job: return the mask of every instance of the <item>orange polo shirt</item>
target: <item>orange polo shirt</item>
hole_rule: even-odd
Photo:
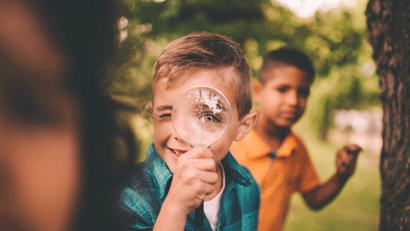
[[[305,147],[301,140],[293,132],[288,135],[277,152],[275,158],[270,157],[271,149],[257,134],[253,129],[242,141],[232,143],[230,150],[239,163],[247,167],[261,187],[261,200],[258,229],[259,231],[282,230],[288,210],[292,193],[296,191],[302,193],[308,192],[314,188],[319,184],[319,177],[312,163]]]

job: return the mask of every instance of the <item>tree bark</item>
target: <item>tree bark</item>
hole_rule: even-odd
[[[409,68],[410,64],[410,1],[406,0],[369,0],[366,11],[368,31],[368,39],[373,49],[373,58],[377,66],[377,72],[380,78],[380,85],[381,89],[380,98],[382,104],[383,114],[383,146],[381,154],[380,168],[382,184],[380,203],[381,207],[380,212],[379,230],[410,230],[410,125],[410,72]]]

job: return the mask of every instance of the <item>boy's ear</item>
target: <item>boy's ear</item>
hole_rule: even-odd
[[[252,90],[253,96],[256,102],[259,102],[259,95],[263,88],[263,84],[259,81],[254,81],[256,82],[253,82],[252,86]]]
[[[257,120],[257,112],[255,111],[251,111],[250,113],[243,117],[240,121],[240,122],[237,134],[234,140],[237,141],[239,141],[243,139],[254,126]]]
[[[152,101],[149,101],[149,104],[151,115],[153,114],[153,106]]]

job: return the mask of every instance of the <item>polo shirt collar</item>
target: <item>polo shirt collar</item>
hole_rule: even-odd
[[[173,173],[169,169],[165,162],[160,156],[157,152],[153,143],[151,143],[148,149],[147,154],[146,160],[147,166],[158,181],[159,195],[162,200],[164,200],[166,196],[170,186]],[[247,172],[244,167],[239,164],[229,151],[226,155],[221,162],[224,168],[226,179],[230,178],[234,181],[244,186],[248,186],[252,184],[253,180]],[[228,185],[228,179],[227,182]]]
[[[256,130],[252,129],[245,138],[247,143],[254,144],[249,147],[253,147],[251,151],[249,152],[248,152],[251,158],[255,158],[255,159],[264,157],[267,155],[271,155],[271,153],[276,151],[276,156],[279,157],[288,157],[296,150],[297,146],[297,140],[295,134],[291,131],[282,144],[279,149],[280,150],[272,150],[269,145],[266,144],[259,136],[255,131]]]
[[[290,132],[282,144],[277,152],[277,156],[282,157],[288,157],[293,153],[294,153],[297,148],[298,144],[298,143],[297,139],[295,135],[291,130]]]

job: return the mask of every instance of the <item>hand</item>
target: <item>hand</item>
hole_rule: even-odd
[[[342,149],[337,152],[336,159],[337,174],[343,178],[346,179],[351,176],[354,172],[356,167],[357,158],[359,153],[362,149],[359,145],[355,144],[348,144],[350,145],[345,145]]]
[[[179,211],[183,214],[187,215],[196,209],[203,201],[206,195],[211,194],[215,189],[215,185],[218,180],[217,165],[213,159],[212,160],[213,154],[209,149],[202,147],[196,147],[181,155],[178,159],[169,192],[166,199],[170,203]]]

